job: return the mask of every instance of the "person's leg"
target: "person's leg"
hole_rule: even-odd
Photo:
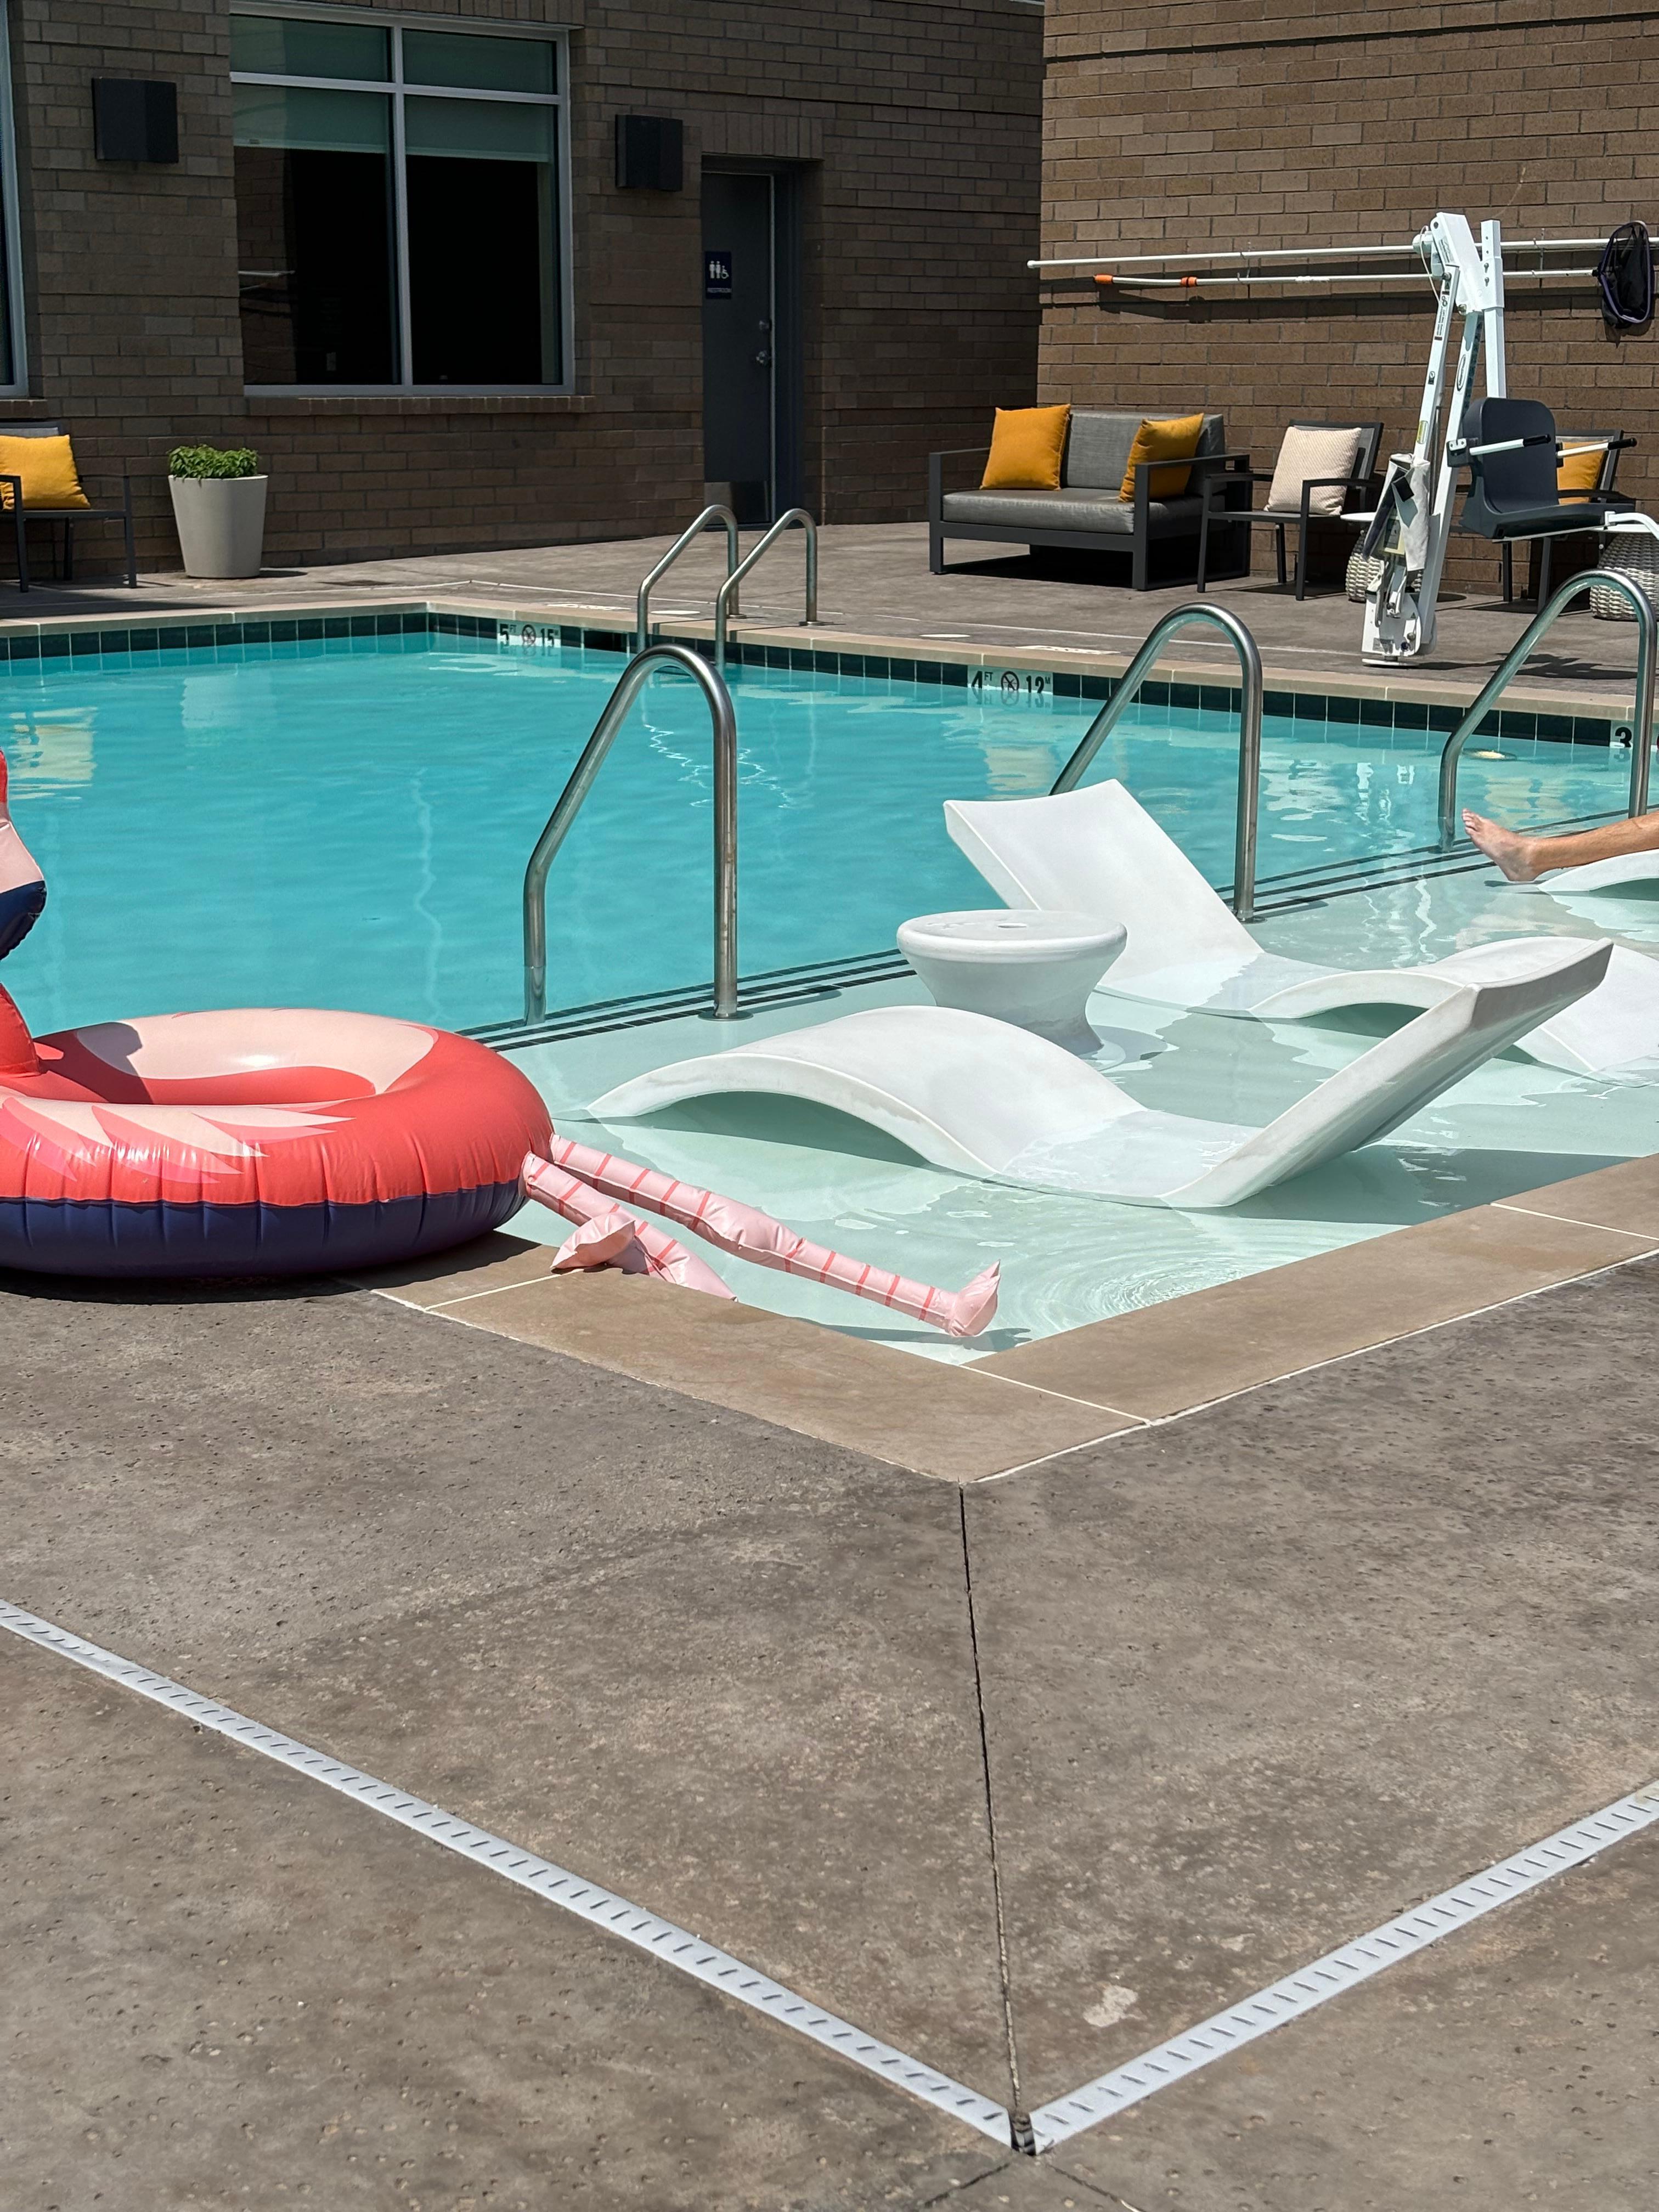
[[[1551,870],[1579,866],[1659,848],[1659,811],[1587,831],[1540,836],[1510,831],[1466,808],[1462,814],[1463,827],[1474,843],[1496,862],[1504,874],[1511,881],[1529,881]]]

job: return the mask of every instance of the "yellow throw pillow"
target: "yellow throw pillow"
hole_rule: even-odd
[[[1596,447],[1590,449],[1565,454],[1558,462],[1558,491],[1563,499],[1583,498],[1595,492],[1597,488],[1606,451],[1605,447]],[[1570,445],[1579,441],[1568,438],[1564,441]]]
[[[1071,410],[1069,404],[1015,410],[996,409],[992,446],[981,481],[981,489],[1059,489],[1061,462]]]
[[[24,508],[67,509],[88,507],[89,502],[81,485],[68,434],[45,436],[0,436],[0,477],[21,477]],[[0,507],[9,508],[12,503],[12,486],[0,482]]]
[[[1132,446],[1119,495],[1121,501],[1132,501],[1135,495],[1135,470],[1138,464],[1156,461],[1189,461],[1195,454],[1206,418],[1200,414],[1182,418],[1142,421]],[[1174,498],[1186,492],[1192,471],[1186,467],[1154,470],[1150,478],[1149,495],[1153,501]]]

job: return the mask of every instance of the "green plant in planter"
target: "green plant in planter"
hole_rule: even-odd
[[[179,446],[169,454],[169,473],[172,477],[194,480],[247,477],[258,474],[258,453],[248,448],[222,449],[208,445]]]

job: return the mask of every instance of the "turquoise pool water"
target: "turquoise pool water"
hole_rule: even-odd
[[[623,664],[622,655],[577,651],[532,658],[485,640],[410,637],[142,653],[127,665],[33,664],[0,672],[0,742],[10,757],[15,816],[52,882],[47,913],[5,978],[37,1029],[138,1012],[276,1002],[358,1007],[466,1027],[514,1017],[521,1001],[519,890],[529,849]],[[884,951],[905,916],[989,897],[942,831],[943,799],[1043,792],[1096,710],[1091,702],[977,700],[961,689],[744,667],[732,672],[741,739],[740,957],[744,974]],[[614,751],[550,880],[550,1004],[556,1007],[703,982],[709,976],[710,753],[706,711],[687,680],[658,678]],[[1263,882],[1332,860],[1423,845],[1431,837],[1437,737],[1273,720],[1265,732],[1260,872]],[[1142,707],[1103,751],[1095,775],[1120,775],[1217,883],[1231,875],[1236,731],[1226,714]],[[1615,810],[1628,757],[1542,743],[1467,763],[1466,790],[1517,818],[1552,819]]]
[[[131,666],[61,664],[0,672],[0,725],[20,826],[52,879],[46,915],[3,975],[37,1030],[135,1012],[261,1002],[354,1006],[467,1027],[517,1016],[520,1000],[520,889],[526,857],[623,662],[614,653],[523,654],[484,641],[416,637],[136,655]],[[566,1132],[751,1200],[859,1257],[951,1285],[1000,1260],[1005,1294],[994,1334],[964,1346],[814,1285],[721,1259],[719,1268],[742,1297],[933,1358],[965,1358],[1544,1183],[1659,1146],[1657,1069],[1585,1080],[1505,1055],[1391,1136],[1225,1214],[1187,1214],[1006,1188],[940,1173],[858,1124],[786,1102],[717,1097],[606,1129],[586,1103],[626,1076],[716,1046],[722,1033],[691,1018],[538,1044],[517,1053]],[[732,672],[742,747],[740,947],[745,974],[884,951],[905,915],[991,898],[944,834],[942,799],[1044,792],[1095,710],[1089,702],[978,699],[960,689],[743,667]],[[1503,885],[1489,870],[1418,879],[1406,854],[1432,842],[1438,736],[1273,720],[1265,732],[1260,844],[1263,886],[1364,855],[1402,854],[1394,883],[1266,916],[1257,933],[1271,949],[1338,965],[1411,964],[1497,935],[1604,934],[1659,952],[1659,902],[1649,894],[1575,901]],[[550,883],[550,1002],[556,1007],[704,982],[709,975],[710,772],[707,714],[687,682],[657,683],[612,755]],[[1101,994],[1091,1002],[1101,1068],[1146,1103],[1219,1120],[1264,1122],[1370,1042],[1358,1028],[1226,1021]],[[1120,775],[1218,884],[1231,873],[1237,729],[1226,714],[1146,707],[1125,723],[1093,773]],[[1466,757],[1464,794],[1510,820],[1543,822],[1619,811],[1629,755],[1559,744],[1501,744],[1501,760]],[[873,1004],[923,998],[909,977],[757,1012],[725,1033],[733,1043]],[[522,1231],[556,1242],[563,1228],[531,1207]]]

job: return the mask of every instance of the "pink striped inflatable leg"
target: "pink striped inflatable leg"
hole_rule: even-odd
[[[553,1262],[555,1270],[615,1264],[625,1273],[647,1273],[670,1282],[732,1300],[735,1295],[707,1265],[653,1225],[630,1214],[582,1182],[533,1153],[526,1155],[522,1171],[527,1195],[579,1226],[577,1233],[559,1248]]]
[[[808,1277],[915,1316],[959,1339],[980,1334],[995,1316],[1000,1271],[994,1264],[958,1292],[948,1292],[862,1263],[808,1240],[760,1210],[556,1135],[549,1147],[554,1162],[597,1190],[644,1206],[731,1254],[786,1273]]]

